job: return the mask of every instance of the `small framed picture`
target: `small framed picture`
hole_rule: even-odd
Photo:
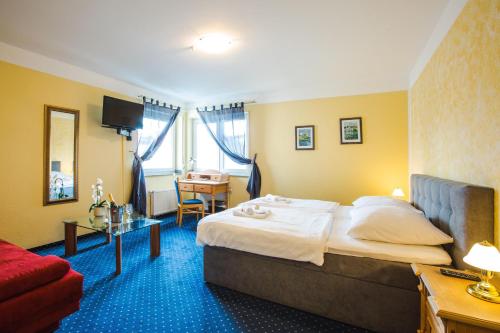
[[[341,144],[362,144],[362,121],[361,117],[356,117],[352,118],[340,118],[340,128]]]
[[[306,126],[296,126],[295,129],[295,149],[298,150],[314,150],[315,148],[314,125],[310,125]]]

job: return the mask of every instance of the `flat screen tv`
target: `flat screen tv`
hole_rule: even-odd
[[[143,125],[143,120],[144,108],[143,104],[135,103],[111,97],[104,95],[103,102],[102,127],[107,127],[130,130],[142,129]]]

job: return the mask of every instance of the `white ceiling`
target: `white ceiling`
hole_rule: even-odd
[[[247,100],[267,102],[358,94],[407,89],[409,74],[449,0],[214,0],[185,0],[181,1],[149,0],[0,0],[0,41],[131,83],[190,104],[199,105]],[[209,32],[222,32],[232,35],[236,40],[234,49],[224,55],[208,55],[190,50],[194,38]]]

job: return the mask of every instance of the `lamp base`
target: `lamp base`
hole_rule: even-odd
[[[482,281],[476,284],[472,284],[467,287],[467,292],[471,295],[480,299],[491,302],[496,303],[500,303],[500,294],[492,284],[488,282]]]

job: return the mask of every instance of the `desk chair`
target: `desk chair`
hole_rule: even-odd
[[[201,212],[203,218],[205,214],[204,204],[201,200],[197,199],[182,199],[182,193],[179,189],[178,181],[175,178],[174,183],[174,187],[176,191],[178,206],[177,212],[176,223],[182,228],[183,214],[196,214],[197,222],[199,219],[199,213]]]

